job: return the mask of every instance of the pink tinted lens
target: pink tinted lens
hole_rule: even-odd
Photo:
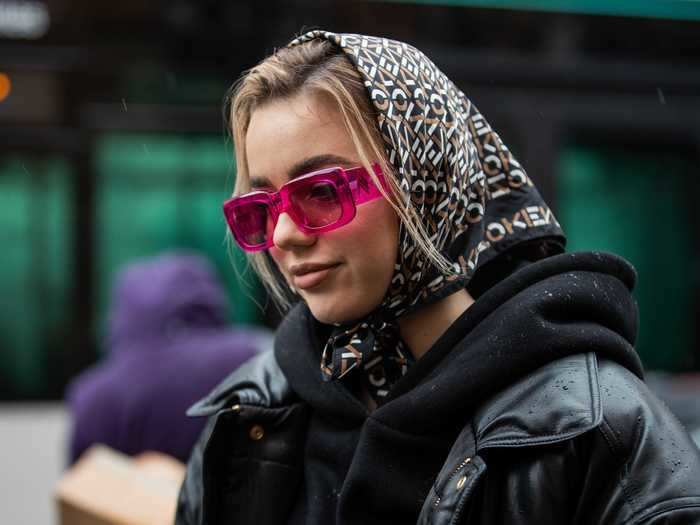
[[[260,202],[250,202],[235,207],[233,210],[233,224],[239,239],[249,247],[265,246],[267,243],[268,231],[272,231],[268,204]]]
[[[330,225],[340,220],[342,213],[341,200],[336,186],[331,180],[317,180],[309,179],[308,181],[295,187],[290,193],[289,200],[294,210],[294,214],[306,227],[319,228]]]

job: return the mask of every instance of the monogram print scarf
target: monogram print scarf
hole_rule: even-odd
[[[391,284],[381,305],[366,318],[350,324],[334,327],[322,353],[321,372],[325,380],[340,379],[354,369],[361,370],[365,384],[376,403],[381,404],[395,382],[405,374],[412,360],[410,352],[401,339],[396,319],[400,316],[445,297],[466,285],[477,268],[517,243],[543,237],[564,237],[561,228],[523,168],[465,94],[421,52],[408,44],[383,38],[352,34],[337,34],[318,30],[309,32],[291,42],[291,46],[317,39],[328,40],[340,49],[356,68],[365,84],[368,96],[377,114],[377,125],[383,139],[386,155],[400,183],[402,195],[418,212],[434,246],[451,262],[453,272],[446,275],[433,265],[401,224],[399,234],[399,251]]]

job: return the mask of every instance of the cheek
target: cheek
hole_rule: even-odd
[[[283,276],[286,281],[289,282],[288,276],[284,270],[284,266],[283,261],[285,254],[285,252],[276,247],[272,246],[268,251],[273,264],[276,268]]]
[[[269,248],[268,252],[274,263],[278,265],[278,267],[281,261],[282,257],[282,251],[278,248],[274,246],[270,248]]]
[[[393,274],[398,250],[399,220],[393,210],[387,203],[383,204],[363,217],[362,233],[355,238],[353,243],[358,259],[361,260],[366,273],[371,276],[374,282],[385,290]]]

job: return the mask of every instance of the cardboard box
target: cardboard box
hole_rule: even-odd
[[[99,444],[86,451],[77,463],[63,475],[56,486],[55,495],[60,525],[171,525],[174,520],[177,496],[185,473],[185,466],[175,459],[159,453],[151,452],[132,458]]]

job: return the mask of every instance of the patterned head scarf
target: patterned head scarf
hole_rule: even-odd
[[[353,369],[359,369],[371,395],[380,405],[392,386],[406,371],[412,358],[400,337],[396,318],[447,296],[466,285],[477,268],[518,243],[542,237],[555,237],[563,241],[562,230],[525,171],[474,105],[431,60],[414,47],[396,40],[353,34],[337,34],[318,30],[309,32],[291,42],[289,47],[316,39],[325,39],[337,46],[356,68],[364,82],[369,98],[377,113],[377,123],[389,162],[400,183],[403,195],[417,211],[433,245],[452,263],[453,273],[445,276],[426,256],[402,224],[399,233],[399,251],[391,284],[381,305],[364,319],[349,325],[335,327],[323,351],[321,371],[325,380],[341,378]]]

